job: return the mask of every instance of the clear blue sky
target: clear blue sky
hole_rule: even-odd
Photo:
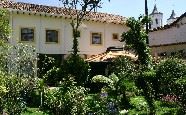
[[[100,12],[103,12],[115,14],[121,15],[127,17],[133,17],[137,18],[140,14],[144,14],[144,8],[145,0],[111,0],[111,2],[106,1],[108,0],[103,0],[102,8],[97,10]],[[186,0],[148,0],[148,4],[149,14],[152,12],[155,2],[157,5],[158,11],[163,13],[164,15],[164,24],[166,24],[166,19],[169,18],[170,15],[172,11],[172,9],[174,9],[177,17],[186,12]],[[61,6],[59,1],[57,0],[16,0],[14,1],[20,2],[33,3],[37,4],[41,4],[53,6]]]

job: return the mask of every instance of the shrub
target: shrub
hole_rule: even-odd
[[[89,94],[86,98],[86,102],[88,106],[89,110],[88,112],[89,114],[93,114],[94,115],[94,114],[99,115],[103,114],[108,115],[115,115],[117,112],[117,108],[115,107],[114,106],[109,108],[109,103],[113,103],[110,101],[109,100],[108,95],[106,95],[102,93],[101,94],[99,93],[97,94]]]
[[[179,102],[181,106],[184,110],[186,113],[186,101],[185,94],[186,86],[185,82],[186,76],[186,64],[183,60],[175,58],[169,58],[159,62],[161,63],[157,65],[156,70],[156,77],[157,81],[156,86],[157,86],[155,90],[157,94],[165,96],[170,95],[175,95],[176,97],[177,102]]]
[[[131,59],[125,56],[120,56],[116,58],[113,62],[113,66],[112,66],[110,71],[117,75],[118,75],[119,78],[121,75],[121,77],[126,75],[127,74],[133,74],[133,73],[135,70],[135,66]]]
[[[186,66],[185,62],[182,61],[182,60],[174,58],[170,58],[166,59],[162,61],[161,61],[159,65],[157,65],[156,70],[156,77],[158,84],[157,82],[158,88],[158,93],[163,94],[173,94],[179,91],[179,88],[177,84],[176,85],[176,81],[180,80],[181,79],[185,79],[186,71]]]
[[[95,83],[102,84],[104,87],[104,85],[111,86],[113,85],[113,81],[107,77],[106,77],[102,75],[97,75],[92,78],[92,82]]]
[[[52,86],[57,86],[62,79],[62,77],[64,73],[61,68],[59,68],[53,67],[51,70],[47,71],[47,72],[44,76],[44,81],[47,85]]]
[[[39,78],[43,78],[44,75],[48,73],[46,72],[54,69],[52,68],[59,68],[61,66],[62,62],[62,56],[59,54],[38,54],[38,60],[37,65],[38,69],[37,74]]]
[[[129,110],[129,114],[135,114],[144,115],[149,113],[149,109],[148,104],[143,96],[136,96],[138,97],[134,97],[130,98],[130,104],[131,104],[133,108]]]
[[[70,55],[64,62],[64,63],[61,69],[64,71],[63,77],[67,77],[69,74],[74,76],[75,78],[75,82],[77,82],[77,84],[82,86],[85,85],[86,81],[87,82],[89,74],[89,68],[90,68],[87,62],[83,61],[85,60],[83,59],[78,55]]]
[[[25,110],[26,106],[26,105],[30,105],[32,100],[30,100],[31,98],[31,94],[37,86],[37,79],[25,78],[20,77],[12,75],[7,75],[2,72],[0,72],[0,83],[1,87],[0,92],[0,101],[1,99],[0,105],[2,110],[0,111],[4,110],[7,113],[11,115],[18,115],[23,111]]]
[[[1,79],[3,79],[1,83],[5,88],[6,88],[7,92],[2,98],[1,102],[3,106],[3,110],[7,113],[11,115],[18,115],[25,109],[26,105],[26,104],[23,98],[22,97],[22,93],[26,90],[25,87],[26,82],[24,80],[14,76],[0,76]]]
[[[87,90],[83,87],[79,86],[75,86],[76,82],[75,84],[73,77],[69,76],[68,77],[66,77],[70,79],[66,79],[62,81],[60,87],[50,88],[46,89],[44,93],[44,103],[43,108],[53,114],[58,115],[64,114],[65,115],[84,115],[86,114],[88,109],[86,104],[85,101],[86,94]]]
[[[184,113],[181,113],[181,110],[179,106],[174,102],[170,102],[156,101],[155,104],[156,110],[156,114],[159,115],[179,115]]]

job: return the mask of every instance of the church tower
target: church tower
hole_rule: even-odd
[[[156,3],[152,12],[149,16],[151,18],[150,29],[151,29],[163,26],[163,13],[159,12],[158,11],[156,5]]]
[[[176,15],[174,11],[173,9],[171,15],[169,19],[167,19],[167,24],[170,24],[177,20],[176,16],[175,18]]]

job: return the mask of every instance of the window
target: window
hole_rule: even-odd
[[[26,41],[33,42],[34,40],[34,29],[32,28],[21,28],[21,41],[25,41],[28,42]]]
[[[91,37],[91,44],[98,45],[102,44],[102,34],[100,33],[90,33],[92,34]]]
[[[119,35],[117,33],[113,33],[112,36],[113,41],[114,40],[118,40],[119,36],[118,38]]]
[[[158,19],[155,19],[156,23],[157,25],[158,23]]]
[[[56,30],[46,30],[46,42],[58,43],[58,31]]]

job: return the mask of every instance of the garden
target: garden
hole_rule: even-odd
[[[58,60],[49,56],[44,56],[41,60],[33,46],[23,44],[11,45],[7,43],[6,39],[10,32],[6,12],[8,11],[2,10],[1,15],[0,28],[2,35],[1,34],[0,51],[0,114],[17,115],[98,115],[182,115],[186,114],[186,62],[180,58],[179,54],[173,57],[161,58],[152,58],[150,54],[150,48],[146,43],[147,35],[143,29],[143,26],[148,19],[147,17],[141,17],[137,20],[133,18],[129,18],[125,24],[130,28],[129,31],[122,34],[122,41],[126,43],[128,48],[132,50],[138,56],[138,60],[133,60],[124,56],[120,56],[112,60],[112,63],[109,67],[109,75],[100,75],[90,76],[91,68],[87,62],[76,53],[72,53],[69,57],[59,64]]]

